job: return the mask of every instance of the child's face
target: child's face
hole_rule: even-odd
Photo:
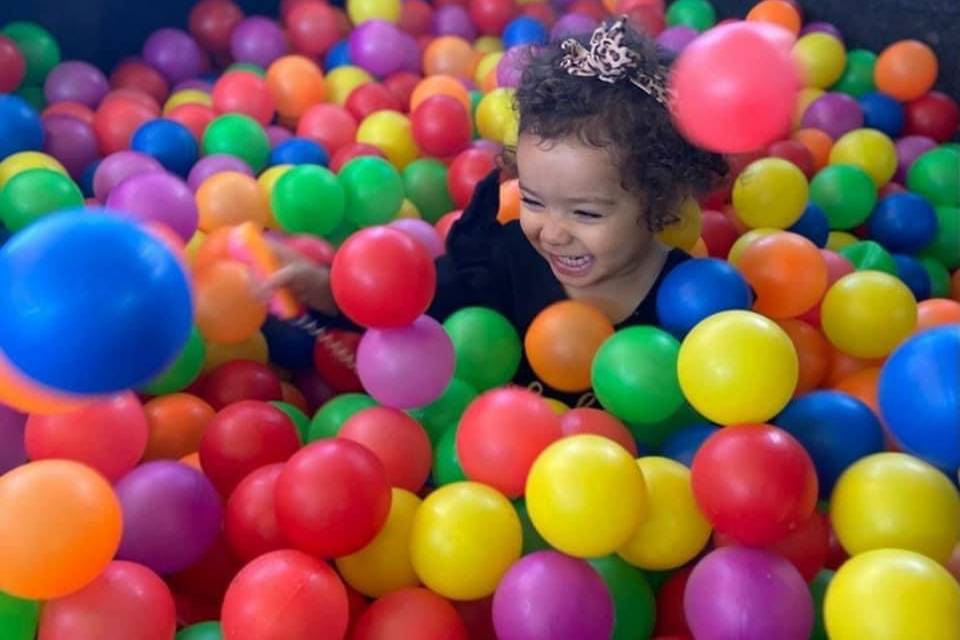
[[[641,261],[651,244],[652,234],[642,219],[642,203],[639,197],[621,187],[619,172],[609,151],[584,144],[574,137],[546,141],[524,133],[518,140],[517,163],[521,193],[521,226],[530,243],[550,265],[554,274],[563,285],[576,288],[589,287],[631,272]]]

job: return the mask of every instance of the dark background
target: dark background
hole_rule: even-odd
[[[0,0],[0,25],[13,20],[25,19],[36,21],[52,31],[60,42],[64,59],[85,59],[109,70],[117,60],[127,55],[136,54],[151,31],[162,26],[185,27],[188,13],[194,0]],[[834,23],[844,34],[848,48],[866,48],[878,52],[888,44],[900,39],[913,38],[924,40],[936,50],[941,64],[939,87],[955,97],[960,97],[960,0],[804,0],[803,4],[808,21],[823,20]],[[743,17],[756,0],[711,0],[722,17]],[[278,0],[237,0],[247,12],[276,16]]]

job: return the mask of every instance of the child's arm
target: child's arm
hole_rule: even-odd
[[[276,256],[283,266],[267,279],[261,287],[260,295],[267,298],[277,289],[286,288],[303,304],[313,310],[328,316],[336,316],[339,312],[334,300],[330,284],[330,271],[329,267],[312,263],[296,251],[280,243],[271,243]]]

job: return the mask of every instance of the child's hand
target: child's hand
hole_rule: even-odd
[[[328,315],[337,315],[338,309],[333,298],[330,283],[330,271],[328,267],[314,264],[292,249],[281,244],[271,242],[271,247],[282,266],[264,282],[258,291],[259,296],[267,301],[274,291],[280,288],[287,288],[299,302],[315,310]]]

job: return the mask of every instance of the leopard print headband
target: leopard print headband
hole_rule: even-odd
[[[667,70],[662,67],[654,74],[648,74],[642,70],[637,53],[624,44],[626,18],[621,18],[608,26],[602,23],[591,35],[589,49],[572,37],[562,42],[561,47],[564,54],[559,65],[571,75],[582,77],[592,77],[611,84],[625,79],[665,107],[668,107],[669,97],[666,80]]]

